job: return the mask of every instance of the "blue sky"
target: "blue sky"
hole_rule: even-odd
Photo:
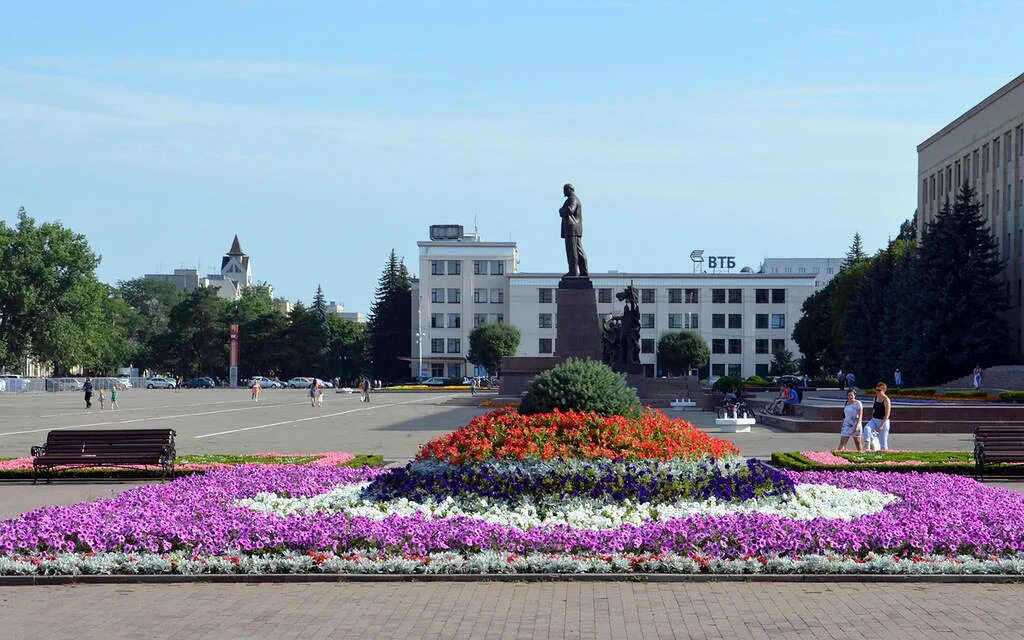
[[[764,257],[840,256],[858,230],[871,251],[882,246],[916,207],[916,145],[1019,73],[1024,4],[975,2],[566,2],[471,3],[237,2],[56,2],[8,4],[0,25],[0,218],[10,223],[23,204],[37,220],[58,220],[86,235],[103,260],[98,275],[108,283],[187,265],[215,272],[235,233],[253,262],[256,279],[272,282],[278,295],[309,302],[317,285],[349,310],[368,311],[377,278],[392,247],[416,270],[418,242],[434,223],[478,224],[487,240],[518,240],[524,271],[564,271],[557,213],[564,181],[574,182],[587,214],[586,246],[592,271],[689,271],[689,251],[699,248],[756,267]]]

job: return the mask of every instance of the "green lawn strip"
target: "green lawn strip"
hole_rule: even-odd
[[[975,464],[933,462],[919,465],[892,465],[872,463],[845,465],[827,465],[818,463],[808,459],[796,452],[773,452],[771,460],[775,466],[798,471],[832,471],[843,472],[862,471],[942,473],[971,476],[975,475]],[[1024,465],[1000,463],[986,465],[986,475],[1001,475],[1024,476]]]
[[[975,465],[973,453],[968,451],[948,452],[937,451],[921,452],[870,452],[860,453],[849,451],[841,451],[833,454],[859,464],[886,461],[919,461],[929,463],[946,463]]]
[[[230,465],[251,464],[307,464],[320,456],[292,456],[270,457],[224,454],[192,455],[176,457],[176,464],[212,464],[217,463]],[[92,468],[78,468],[53,471],[53,478],[102,479],[154,479],[163,477],[160,469],[114,468],[110,469]],[[359,454],[349,461],[340,465],[345,467],[382,466],[384,462],[382,454]],[[0,480],[33,479],[33,469],[8,469],[0,471]],[[174,477],[178,477],[205,472],[199,469],[186,469],[175,466]],[[39,478],[44,477],[41,471]]]

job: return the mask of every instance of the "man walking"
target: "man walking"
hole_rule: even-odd
[[[369,391],[370,389],[370,383],[368,378],[364,377],[362,381],[361,389],[362,393],[361,401],[369,403],[370,401]]]
[[[470,379],[470,387],[472,397],[477,395],[477,379],[474,377]]]
[[[91,408],[91,402],[93,391],[93,386],[91,378],[87,378],[83,386],[85,404],[87,409]]]

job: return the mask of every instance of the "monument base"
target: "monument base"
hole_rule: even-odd
[[[601,330],[598,319],[596,298],[592,282],[589,277],[576,277],[566,276],[561,279],[558,286],[556,339],[554,352],[559,361],[571,357],[592,359],[602,361],[602,345]]]

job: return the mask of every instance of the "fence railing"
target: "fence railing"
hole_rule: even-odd
[[[55,377],[53,378],[0,378],[0,393],[33,393],[56,392],[82,392],[86,377]],[[91,380],[94,391],[116,388],[120,390],[145,387],[145,379],[141,377],[92,377]]]

